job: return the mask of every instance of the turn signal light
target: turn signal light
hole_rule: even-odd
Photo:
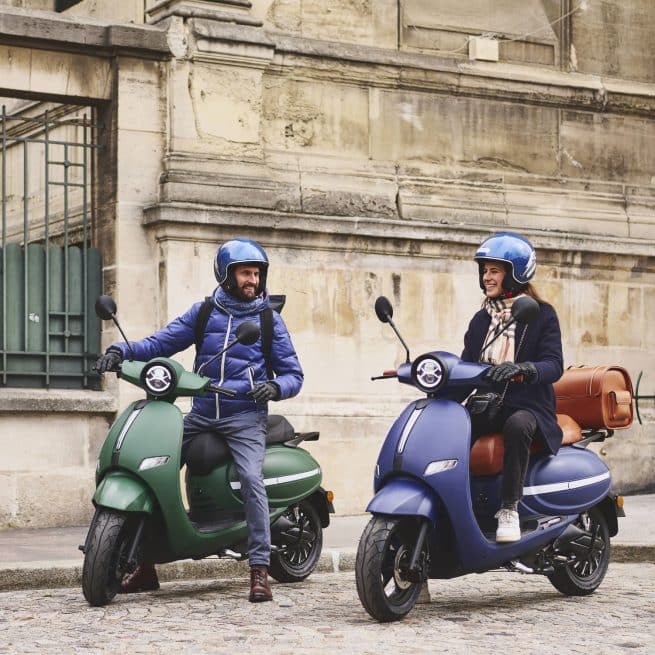
[[[326,491],[326,498],[328,502],[332,503],[334,498],[334,494],[333,491],[329,490],[330,491]]]
[[[624,505],[624,500],[623,496],[619,495],[616,498],[616,504],[619,509],[623,509]]]

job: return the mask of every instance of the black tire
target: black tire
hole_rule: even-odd
[[[82,587],[84,596],[90,605],[98,607],[108,604],[119,591],[121,582],[127,571],[127,556],[134,537],[135,529],[132,522],[123,514],[110,510],[98,509],[91,527],[91,533],[87,541],[82,574]]]
[[[416,542],[418,527],[415,521],[407,519],[395,519],[379,517],[373,517],[366,527],[359,542],[356,559],[355,570],[357,590],[361,602],[366,611],[375,619],[381,622],[399,621],[410,612],[419,597],[423,581],[405,577],[407,566]],[[425,565],[427,556],[424,550],[423,556]]]
[[[295,583],[306,579],[315,569],[319,561],[322,549],[322,528],[320,519],[317,511],[309,501],[303,500],[286,511],[283,517],[293,522],[293,527],[285,531],[282,543],[276,544],[280,549],[271,553],[269,572],[272,577],[279,582]]]
[[[602,512],[598,508],[594,508],[587,513],[581,514],[575,524],[584,530],[593,534],[597,529],[597,536],[600,540],[600,544],[595,546],[589,554],[583,557],[578,557],[548,576],[550,581],[557,590],[568,596],[584,596],[593,593],[601,583],[606,574],[610,559],[610,540],[607,522]]]

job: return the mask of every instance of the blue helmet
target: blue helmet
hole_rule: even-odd
[[[476,251],[474,259],[478,262],[480,271],[480,287],[484,290],[482,279],[483,266],[484,262],[489,260],[505,262],[508,266],[508,273],[503,281],[503,288],[513,293],[521,292],[534,275],[536,270],[536,254],[534,248],[529,240],[515,233],[507,232],[500,232],[493,235],[485,240]]]
[[[231,291],[235,285],[235,280],[232,269],[233,265],[257,265],[260,270],[260,283],[256,293],[259,294],[266,289],[266,280],[269,261],[265,252],[259,244],[252,240],[244,238],[236,238],[226,242],[219,247],[214,260],[214,272],[218,283],[227,291]]]

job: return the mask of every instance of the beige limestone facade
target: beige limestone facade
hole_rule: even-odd
[[[323,466],[324,486],[334,490],[337,513],[362,513],[371,495],[373,466],[383,437],[404,404],[418,394],[391,381],[371,382],[370,377],[403,361],[404,351],[391,331],[376,320],[372,303],[381,293],[393,300],[396,322],[414,355],[430,350],[460,351],[465,327],[482,300],[472,253],[483,238],[497,230],[516,230],[532,240],[539,254],[535,286],[556,307],[562,326],[566,365],[622,364],[635,379],[643,370],[642,395],[655,395],[655,41],[655,7],[650,0],[336,0],[125,0],[118,3],[84,0],[59,13],[59,2],[0,1],[0,97],[91,106],[100,124],[94,237],[103,254],[104,289],[116,299],[123,328],[133,340],[151,333],[209,293],[215,285],[211,263],[218,244],[238,234],[257,239],[270,257],[269,290],[288,296],[284,316],[306,374],[302,394],[276,408],[300,430],[321,430],[320,442],[309,445]],[[0,527],[83,524],[90,516],[95,456],[114,413],[140,394],[135,388],[108,378],[104,391],[0,390]],[[628,493],[655,486],[655,414],[651,400],[640,406],[642,420],[596,448],[612,470],[616,490]],[[103,346],[119,339],[117,331],[105,323]],[[178,358],[189,366],[194,356],[189,350]]]

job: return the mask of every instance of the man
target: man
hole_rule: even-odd
[[[265,449],[267,401],[290,398],[299,392],[303,381],[303,373],[286,327],[279,314],[272,310],[272,337],[269,356],[263,351],[261,338],[252,346],[238,344],[205,367],[203,374],[238,393],[233,399],[211,394],[194,398],[191,412],[186,416],[182,449],[183,460],[190,441],[201,432],[216,431],[224,437],[232,455],[240,479],[249,534],[248,547],[251,581],[249,600],[255,602],[273,600],[268,578],[271,544],[268,502],[262,471]],[[268,259],[262,247],[252,240],[236,238],[221,245],[215,256],[214,271],[219,286],[213,291],[209,315],[205,313],[202,302],[196,303],[185,313],[151,336],[131,344],[137,360],[145,361],[158,356],[170,356],[195,344],[198,322],[206,321],[202,340],[198,348],[194,371],[233,341],[236,328],[245,321],[259,321],[261,313],[270,306],[266,287]],[[143,562],[122,584],[123,593],[158,589],[159,585],[154,565]],[[125,343],[114,343],[98,361],[95,368],[101,373],[114,369],[130,353]]]

